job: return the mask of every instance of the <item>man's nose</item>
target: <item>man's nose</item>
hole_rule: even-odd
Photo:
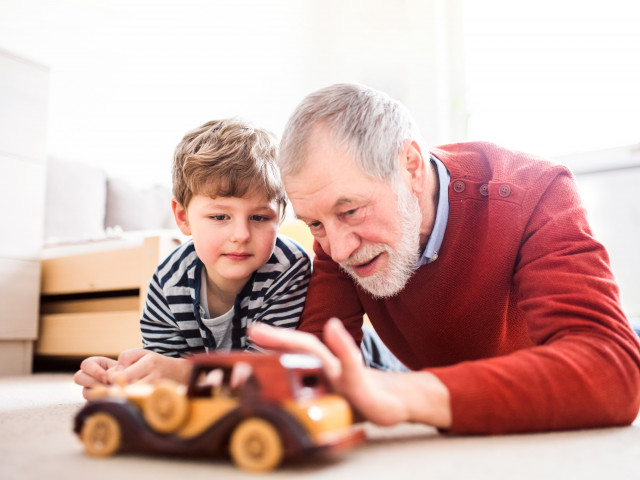
[[[336,263],[345,262],[360,245],[360,237],[351,229],[341,225],[328,228],[326,229],[327,233],[325,240],[327,244],[326,246],[322,245],[325,252],[327,252]]]

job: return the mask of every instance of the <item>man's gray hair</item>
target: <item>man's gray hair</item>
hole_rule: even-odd
[[[397,159],[403,147],[404,141],[408,139],[420,141],[419,129],[406,107],[383,92],[358,84],[335,84],[312,93],[303,99],[286,124],[281,141],[278,163],[283,176],[297,174],[305,163],[308,145],[315,126],[322,125],[328,127],[333,141],[338,145],[342,144],[361,170],[368,176],[394,184],[399,170]]]

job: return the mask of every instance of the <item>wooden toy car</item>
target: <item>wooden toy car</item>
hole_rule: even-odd
[[[257,354],[244,352],[193,355],[192,375],[187,387],[167,380],[154,385],[136,384],[109,387],[94,391],[89,401],[75,416],[74,430],[79,436],[89,454],[96,456],[108,456],[120,451],[169,454],[187,456],[212,456],[229,455],[239,467],[254,471],[268,471],[277,467],[283,459],[299,457],[325,451],[334,451],[352,446],[364,440],[364,431],[353,427],[351,409],[344,398],[331,392],[317,357],[297,354]]]

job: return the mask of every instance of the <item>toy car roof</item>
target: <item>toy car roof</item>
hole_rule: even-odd
[[[222,353],[217,352],[198,354],[188,357],[193,364],[193,382],[200,371],[219,368],[230,369],[240,362],[250,365],[252,371],[252,375],[260,388],[260,396],[264,399],[279,402],[294,396],[292,388],[296,386],[292,381],[292,376],[296,374],[302,376],[313,374],[324,379],[322,372],[322,364],[319,358],[304,354],[268,353],[236,351]]]
[[[270,368],[304,369],[314,370],[322,367],[320,359],[314,356],[306,354],[280,353],[268,353],[244,351],[233,351],[229,352],[217,352],[196,354],[189,357],[190,361],[199,366],[214,367],[231,367],[238,362],[243,362],[247,363],[253,367]]]

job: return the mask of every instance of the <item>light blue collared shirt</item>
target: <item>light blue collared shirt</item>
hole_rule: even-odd
[[[439,187],[439,199],[433,229],[425,248],[414,269],[415,270],[424,265],[435,261],[438,257],[438,253],[442,243],[448,221],[449,210],[448,195],[448,187],[450,180],[450,175],[443,163],[433,155],[430,155],[430,161],[435,164],[438,175]]]

